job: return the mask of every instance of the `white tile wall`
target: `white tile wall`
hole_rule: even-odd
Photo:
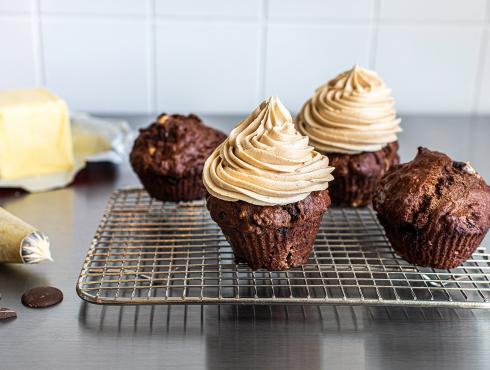
[[[380,0],[380,19],[403,20],[442,20],[465,21],[483,21],[486,16],[486,9],[487,1],[485,0],[427,0]]]
[[[30,12],[31,8],[31,0],[0,0],[0,15],[4,12],[19,12],[26,13]]]
[[[257,18],[261,12],[261,0],[204,0],[180,0],[178,1],[156,1],[156,14],[159,16],[168,16],[187,17],[191,16],[200,17],[230,17]]]
[[[481,56],[482,60],[482,74],[480,82],[479,80],[480,86],[478,93],[477,110],[481,113],[490,114],[490,43],[489,30],[487,30],[485,37],[485,53]]]
[[[334,26],[312,25],[273,25],[268,28],[265,75],[265,95],[277,95],[290,110],[298,111],[302,105],[313,93],[316,88],[341,71],[350,67],[356,63],[364,66],[368,65],[369,43],[369,28],[365,26]],[[341,39],[338,35],[342,35]]]
[[[345,0],[341,1],[335,0],[269,0],[268,5],[268,14],[271,19],[291,18],[304,19],[316,19],[320,18],[329,19],[347,20],[360,19],[370,19],[373,14],[375,0]]]
[[[41,12],[55,14],[76,14],[99,15],[106,15],[110,16],[115,15],[146,15],[150,2],[150,0],[83,0],[39,0]]]
[[[475,27],[460,28],[451,26],[447,27],[422,26],[418,27],[408,26],[381,26],[378,32],[378,46],[376,58],[376,68],[378,72],[392,89],[397,102],[398,110],[406,112],[426,113],[435,111],[449,113],[469,112],[473,108],[473,103],[480,45],[482,33],[481,28]]]
[[[40,84],[46,85],[67,99],[72,108],[78,110],[144,113],[157,110],[204,113],[247,112],[268,94],[278,94],[292,111],[296,111],[318,86],[355,63],[376,69],[392,88],[401,113],[490,113],[490,0],[245,0],[0,0],[0,89]]]
[[[0,55],[0,89],[22,87],[28,87],[36,84],[36,69],[34,61],[34,57],[33,34],[30,21],[26,19],[0,19],[0,44],[3,50]]]
[[[488,153],[485,151],[488,150],[489,141],[488,132],[488,121],[487,117],[479,117],[474,120],[473,129],[470,134],[471,146],[473,152],[470,160],[472,165],[477,169],[480,174],[487,182],[490,178],[490,169],[488,166]]]
[[[192,22],[188,23],[165,22],[157,24],[157,84],[158,110],[170,111],[225,112],[247,111],[253,108],[256,103],[258,63],[258,49],[259,27],[253,24],[215,23]]]
[[[43,41],[46,72],[46,85],[68,101],[70,106],[78,110],[138,112],[148,109],[148,55],[147,29],[143,21],[123,20],[75,19],[47,19],[42,22]]]

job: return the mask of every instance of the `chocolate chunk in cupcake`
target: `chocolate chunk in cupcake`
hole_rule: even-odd
[[[399,163],[397,133],[401,131],[399,119],[394,108],[394,100],[391,96],[391,91],[374,72],[355,66],[350,70],[342,73],[332,80],[318,88],[312,98],[305,103],[296,119],[297,130],[310,138],[310,143],[315,149],[328,156],[335,168],[334,179],[330,186],[330,195],[333,205],[340,205],[357,207],[370,204],[373,193],[379,180],[388,169]]]
[[[141,131],[134,144],[130,157],[131,165],[145,188],[152,197],[164,201],[187,201],[205,198],[206,191],[202,183],[202,173],[204,162],[212,152],[226,137],[224,133],[204,125],[200,118],[193,114],[186,116],[176,114],[172,115],[163,114],[158,117],[156,122]]]
[[[329,166],[328,158],[315,151],[308,143],[308,138],[299,134],[296,130],[289,113],[277,98],[270,97],[267,102],[263,102],[252,114],[237,125],[228,138],[206,161],[203,173],[203,181],[210,195],[207,200],[207,206],[213,219],[220,227],[233,249],[237,261],[246,263],[253,269],[284,270],[307,263],[322,217],[330,203],[327,189],[333,168]]]
[[[468,163],[456,162],[443,153],[432,151],[425,148],[419,148],[416,158],[391,170],[381,179],[373,200],[373,205],[389,240],[396,252],[408,261],[417,265],[444,269],[457,267],[466,261],[481,243],[490,226],[490,189],[481,176]]]
[[[7,308],[0,308],[0,321],[7,320],[9,320],[17,318],[17,314],[14,310]]]

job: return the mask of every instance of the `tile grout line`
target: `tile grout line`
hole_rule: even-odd
[[[370,34],[368,52],[368,57],[369,69],[374,70],[376,69],[376,58],[378,42],[378,28],[379,24],[380,4],[380,0],[374,0],[373,12],[370,24]]]
[[[355,27],[364,26],[368,26],[372,24],[372,19],[322,18],[317,18],[307,17],[309,18],[299,19],[294,18],[274,19],[270,19],[268,23],[272,25],[286,27],[301,27],[305,26],[321,28]],[[482,26],[488,26],[484,21],[455,21],[433,20],[425,20],[421,21],[413,20],[384,20],[379,17],[376,21],[377,26],[400,28],[423,29],[453,28],[457,27],[470,29],[474,28],[478,28]],[[186,20],[176,20],[176,22],[186,22]],[[203,22],[209,21],[208,19],[204,19]]]
[[[33,51],[35,70],[36,86],[46,86],[46,76],[44,54],[44,50],[43,37],[41,16],[40,7],[40,0],[31,0],[31,11],[30,15],[31,19],[32,34],[33,46]]]
[[[373,20],[366,18],[353,19],[349,18],[307,17],[303,18],[285,17],[281,18],[276,18],[268,19],[269,24],[284,26],[301,26],[326,27],[353,26],[370,25]],[[413,19],[382,19],[378,17],[377,22],[378,26],[405,27],[426,27],[430,28],[447,27],[458,27],[475,28],[483,26],[490,27],[486,21],[472,20],[452,20],[430,19],[419,20]],[[70,19],[82,20],[133,21],[147,21],[148,16],[140,14],[124,14],[72,13],[58,13],[42,12],[43,19],[52,20],[56,21]],[[154,15],[155,23],[163,22],[184,23],[194,22],[207,23],[211,23],[215,22],[233,24],[241,23],[244,24],[252,24],[257,22],[258,17],[222,16],[184,16]],[[10,19],[29,18],[29,13],[19,12],[1,12],[0,19]]]
[[[147,23],[147,32],[148,38],[147,42],[148,52],[147,69],[148,67],[147,76],[148,91],[147,104],[147,113],[152,114],[157,111],[157,96],[158,92],[157,85],[157,74],[156,45],[156,24],[155,20],[156,8],[156,0],[149,0],[148,6]]]
[[[230,23],[256,23],[258,18],[259,17],[243,16],[224,16],[194,15],[185,16],[177,15],[159,15],[155,13],[154,16],[155,22],[164,22],[185,23],[194,22],[209,23],[213,22]],[[145,22],[148,18],[148,14],[112,14],[90,13],[58,13],[42,12],[46,19],[53,20],[64,20],[68,19],[87,20],[100,20],[123,21],[136,21]],[[22,16],[22,13],[11,13],[10,16],[14,17]],[[8,17],[10,14],[2,14],[2,16]],[[146,7],[149,8],[150,4]]]
[[[261,11],[259,21],[259,25],[260,29],[259,31],[258,54],[257,95],[257,103],[265,99],[265,82],[267,50],[267,43],[268,21],[268,0],[262,0],[261,5]]]

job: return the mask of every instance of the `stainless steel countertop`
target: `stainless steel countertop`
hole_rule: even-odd
[[[19,316],[15,321],[0,322],[0,369],[51,369],[122,368],[244,369],[253,368],[304,369],[329,368],[354,369],[361,368],[378,369],[407,368],[482,369],[490,367],[490,310],[462,310],[440,309],[362,307],[208,306],[178,306],[104,307],[86,304],[76,296],[75,286],[83,259],[111,192],[118,187],[139,183],[127,163],[119,167],[108,165],[91,166],[78,176],[75,184],[65,189],[37,194],[0,190],[0,204],[50,235],[55,263],[26,266],[0,265],[0,306],[16,309]],[[470,160],[477,170],[490,182],[490,118],[448,117],[404,117],[400,140],[402,161],[410,160],[419,145],[446,152],[456,160]],[[65,297],[61,305],[48,309],[34,310],[23,307],[19,299],[25,290],[38,285],[53,285],[63,290]],[[207,117],[207,123],[228,131],[239,118],[229,117]],[[151,117],[126,117],[136,127],[150,122]],[[484,243],[489,244],[488,236]]]

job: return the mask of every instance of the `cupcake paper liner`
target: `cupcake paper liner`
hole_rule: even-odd
[[[254,270],[262,268],[269,270],[286,270],[292,267],[296,267],[306,263],[312,251],[314,242],[316,238],[322,217],[311,219],[306,223],[299,223],[287,228],[274,229],[268,228],[262,228],[259,232],[249,233],[241,231],[237,229],[222,227],[223,233],[234,251],[235,257],[238,262],[245,262]]]
[[[200,175],[196,175],[179,179],[161,176],[155,176],[150,174],[146,175],[142,175],[138,174],[140,180],[150,196],[161,201],[168,201],[172,202],[187,201],[202,199],[205,197],[206,191],[202,182],[202,178]]]
[[[334,177],[334,180],[329,185],[329,192],[333,205],[338,206],[343,206],[360,207],[369,205],[371,202],[374,190],[375,190],[379,180],[379,176],[373,177],[364,177],[353,175],[338,177]]]
[[[338,169],[333,173],[334,179],[329,185],[330,195],[333,205],[339,206],[360,207],[370,205],[377,186],[382,176],[391,168],[399,163],[399,157],[397,153],[399,143],[395,142],[389,144],[382,149],[375,152],[365,152],[353,155],[345,154],[326,153],[331,159],[331,163]],[[370,170],[364,174],[353,170],[352,168],[362,168],[366,166]]]
[[[387,222],[382,216],[378,214],[378,218],[385,230],[386,235],[395,251],[403,258],[409,262],[419,266],[436,268],[441,269],[449,269],[457,267],[464,263],[474,252],[481,243],[487,232],[467,234],[466,235],[452,231],[446,228],[442,228],[440,223],[434,223],[436,227],[432,227],[421,230],[417,230],[411,225],[403,225],[391,222]]]

